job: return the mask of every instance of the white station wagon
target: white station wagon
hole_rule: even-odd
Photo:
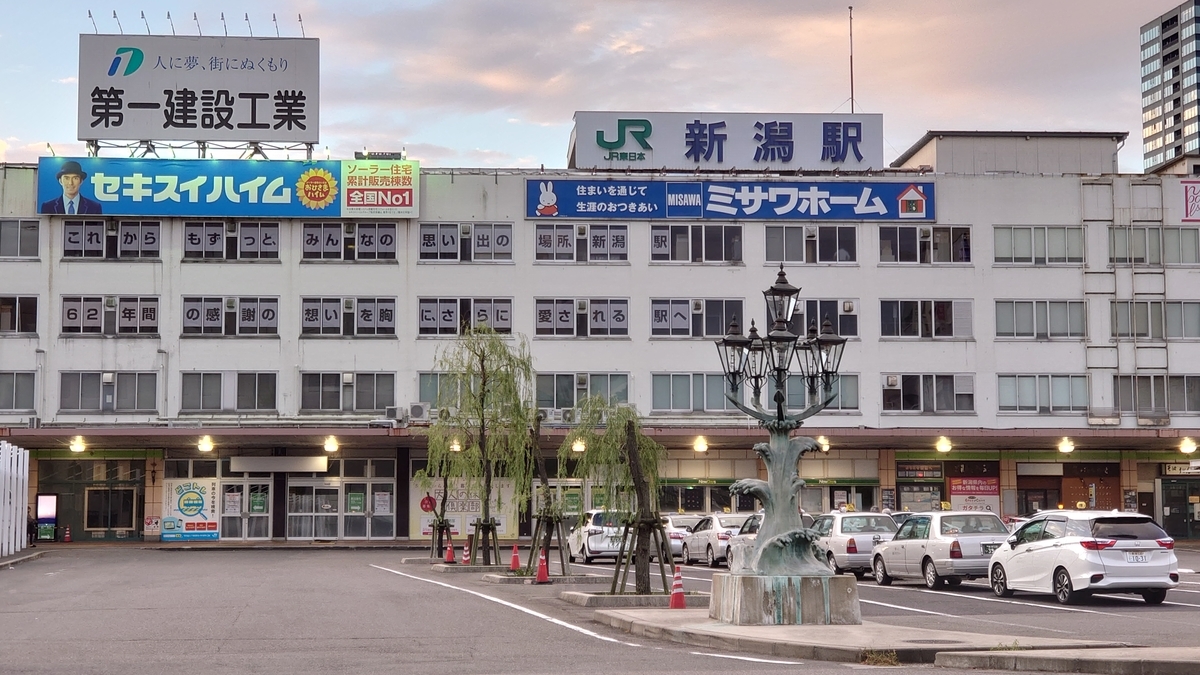
[[[954,587],[964,579],[987,577],[990,555],[1001,546],[1009,534],[1002,520],[993,513],[974,511],[945,511],[914,514],[907,519],[893,538],[874,547],[872,555],[872,570],[878,585],[889,585],[893,579],[921,578],[929,589],[937,589],[948,583]]]

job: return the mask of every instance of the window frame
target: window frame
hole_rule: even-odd
[[[965,299],[880,299],[880,341],[905,340],[974,340],[974,301]]]
[[[945,225],[941,226],[927,224],[905,225],[889,225],[879,225],[879,261],[881,265],[956,266],[973,266],[971,252],[971,225]],[[892,244],[890,259],[886,259],[884,243]],[[943,248],[947,250],[948,260],[936,260]],[[911,259],[905,259],[911,251]],[[944,235],[944,244],[939,244]],[[905,245],[911,241],[911,246]]]
[[[652,224],[650,228],[650,264],[670,263],[675,264],[744,264],[744,230],[742,224],[711,223],[689,224]],[[711,250],[720,246],[720,257],[710,256]],[[728,248],[732,254],[725,253]],[[682,250],[686,246],[686,253]]]
[[[513,322],[512,313],[514,302],[512,297],[450,297],[426,296],[417,298],[417,338],[454,337],[460,335],[466,324],[462,316],[467,312],[471,313],[471,326],[480,325],[484,320],[496,332],[503,335],[511,335],[513,331]],[[445,318],[443,312],[452,307],[453,317]],[[481,306],[485,306],[487,315],[491,320],[480,316]],[[435,313],[426,318],[425,312],[431,310]]]
[[[1086,228],[1081,225],[998,225],[993,228],[993,265],[1032,266],[1078,266],[1086,263]],[[1027,233],[1026,237],[1029,247],[1029,256],[1017,256],[1017,230]],[[1061,239],[1063,256],[1049,256],[1051,244],[1057,245]],[[1002,235],[1007,231],[1007,243],[1002,245]],[[1001,256],[1006,250],[1009,255]],[[1042,256],[1036,255],[1040,249]],[[1060,239],[1058,230],[1062,230]]]
[[[769,265],[792,264],[857,265],[857,226],[852,223],[843,224],[765,225],[764,258]],[[844,250],[850,255],[842,260],[841,254]],[[783,249],[777,253],[772,251],[773,246]],[[831,251],[829,243],[832,243],[832,260],[828,255]]]
[[[418,225],[418,263],[449,262],[476,262],[492,264],[499,263],[504,264],[513,262],[513,238],[514,224],[510,222],[458,222],[427,221]],[[490,238],[488,245],[481,245],[480,230],[485,227]],[[498,237],[504,236],[503,230],[507,230],[507,245],[500,246]],[[434,237],[434,246],[426,246],[429,237]],[[463,240],[470,237],[469,243]]]
[[[2,218],[0,222],[0,258],[16,260],[35,260],[39,258],[40,236],[40,222],[36,220],[13,218]]]
[[[997,411],[1002,414],[1039,415],[1072,414],[1085,413],[1090,410],[1090,389],[1089,376],[1085,374],[1014,374],[1002,373],[997,375]],[[1054,403],[1065,385],[1068,403],[1064,406]],[[1030,395],[1034,399],[1031,405],[1027,399]],[[1082,395],[1082,404],[1077,399],[1078,395]],[[1012,403],[1006,403],[1007,398]]]
[[[881,414],[960,415],[974,415],[978,412],[975,406],[975,373],[881,373]],[[945,406],[945,392],[942,388],[948,384],[951,389],[950,394],[954,406],[951,410]],[[889,386],[889,378],[896,378],[896,386]]]
[[[0,371],[0,411],[9,412],[23,412],[36,410],[37,395],[36,386],[36,373],[32,371]],[[27,392],[29,406],[24,406],[19,404],[26,402],[21,396]],[[4,405],[7,400],[11,400],[11,406]],[[12,380],[10,385],[6,380]]]
[[[300,338],[305,339],[324,337],[375,337],[394,338],[396,334],[396,313],[397,297],[319,296],[305,296],[300,298]],[[390,308],[390,325],[378,325],[384,321],[379,317]],[[370,319],[363,317],[365,305],[370,305],[373,315]],[[316,318],[310,319],[310,312],[316,311]]]
[[[1079,340],[1087,338],[1087,303],[1083,300],[996,300],[994,304],[995,310],[995,333],[997,338],[1047,340]],[[1053,327],[1056,323],[1054,310],[1060,307],[1066,313],[1062,319],[1067,323],[1066,333],[1054,331]],[[1021,329],[1026,322],[1030,326],[1028,331]],[[1081,324],[1077,331],[1075,326],[1076,318]],[[1011,324],[1012,331],[1001,330]]]
[[[6,330],[0,322],[0,334],[16,336],[20,335],[33,336],[38,335],[38,305],[39,295],[14,295],[0,297],[0,321],[7,317],[11,318],[12,328]],[[3,310],[6,306],[10,309],[7,313]]]

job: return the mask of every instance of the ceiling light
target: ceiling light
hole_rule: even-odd
[[[72,453],[83,453],[86,449],[86,445],[82,436],[76,436],[69,442],[69,448]]]
[[[337,452],[339,448],[339,444],[336,438],[337,437],[331,436],[326,437],[323,447],[325,451],[331,453]]]
[[[198,451],[204,453],[211,452],[214,448],[213,442],[210,436],[206,435],[199,440],[197,447]]]
[[[1073,452],[1075,446],[1072,440],[1068,437],[1063,437],[1063,438],[1058,445],[1059,452],[1065,454]]]
[[[946,436],[940,436],[935,443],[935,449],[941,453],[947,453],[951,451],[953,447],[952,442]]]
[[[574,440],[571,446],[571,451],[578,453],[582,453],[586,451],[586,445],[585,441],[581,438]]]
[[[826,436],[818,436],[815,440],[819,446],[822,453],[828,453],[830,448],[830,443]]]
[[[453,439],[448,449],[452,452],[461,452],[461,446],[458,439]]]
[[[693,445],[694,451],[698,453],[702,453],[707,452],[708,448],[708,444],[704,436],[698,436],[695,440]]]
[[[1197,448],[1197,443],[1189,437],[1182,438],[1180,445],[1180,451],[1185,454],[1191,454],[1195,452]]]

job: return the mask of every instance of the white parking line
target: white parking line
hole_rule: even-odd
[[[708,656],[719,658],[739,660],[760,663],[780,664],[791,665],[803,665],[803,662],[799,662],[778,660],[773,660],[749,657],[711,653],[695,652],[689,652],[694,655]]]
[[[600,640],[635,647],[642,647],[638,644],[620,641],[552,617],[507,601],[472,590],[425,578],[405,573],[395,570],[371,564],[371,567],[403,577],[470,594],[478,597],[530,615],[560,626]]]
[[[1000,625],[1026,628],[1030,627],[1026,624],[1021,624],[984,619],[977,617],[967,617],[946,613],[908,607],[875,601],[867,600],[860,598],[860,603],[882,606],[902,610],[951,618],[968,620]],[[1039,630],[1066,634],[1074,634],[1074,631],[1070,631],[1047,628],[1039,628]]]

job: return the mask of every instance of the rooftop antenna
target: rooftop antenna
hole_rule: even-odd
[[[300,25],[302,33],[302,37],[306,37],[304,29],[302,15],[298,13],[298,21]]]
[[[147,35],[151,35],[151,31],[149,25],[148,26],[148,21],[145,16],[144,11],[141,11],[140,14],[143,21],[146,27],[147,31]]]
[[[166,14],[166,16],[170,25],[172,32],[173,37],[176,34],[175,29],[171,15],[169,11]]]
[[[193,15],[194,22],[196,23],[199,36],[203,36],[201,26],[198,20],[197,12],[194,12]]]
[[[94,31],[97,35],[98,33],[98,27],[97,27],[93,16],[91,11],[89,9],[87,13],[89,19],[93,24]]]
[[[850,94],[851,114],[854,114],[855,110],[854,85],[853,45],[853,6],[849,6],[849,28],[850,50],[849,56],[850,76]]]
[[[244,17],[248,27],[250,35],[250,37],[253,37],[253,31],[251,23],[248,16],[248,13],[245,13]]]
[[[123,27],[122,27],[118,16],[116,10],[113,10],[113,15],[114,21],[115,19],[118,24],[119,31],[123,36]]]
[[[275,27],[277,38],[280,37],[279,29],[278,24],[275,13],[272,13],[272,21]]]
[[[228,37],[228,30],[223,11],[220,14],[220,19],[222,23],[225,37]]]

